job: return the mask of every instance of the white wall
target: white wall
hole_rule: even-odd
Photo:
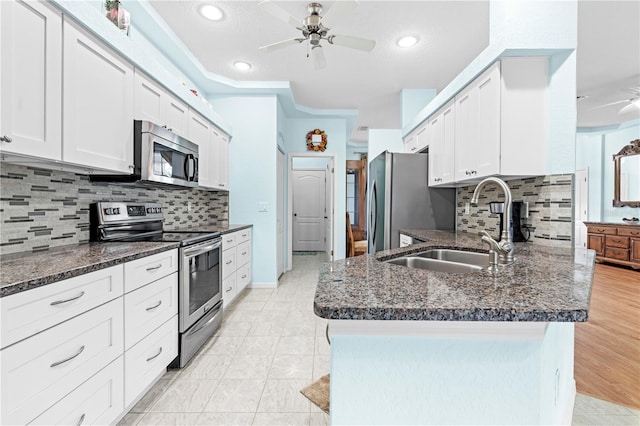
[[[277,126],[278,113],[276,96],[248,96],[246,97],[228,97],[210,98],[215,108],[223,113],[225,120],[233,124],[234,132],[230,147],[230,161],[229,182],[230,186],[229,205],[229,224],[253,224],[252,269],[253,285],[276,285],[277,281],[277,142],[278,137]],[[266,203],[267,212],[259,212],[260,203]]]
[[[378,155],[386,150],[390,152],[404,152],[404,147],[402,139],[402,131],[399,129],[369,129],[369,139],[368,162],[369,164]]]
[[[622,207],[613,207],[612,203],[614,188],[614,168],[613,155],[618,153],[622,148],[633,140],[640,138],[640,121],[636,120],[615,127],[607,128],[579,129],[576,139],[576,169],[589,167],[589,220],[593,221],[614,222],[621,222],[622,217],[640,217],[640,208]]]

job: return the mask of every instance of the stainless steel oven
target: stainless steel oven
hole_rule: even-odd
[[[157,203],[113,202],[101,202],[90,205],[90,240],[103,242],[116,241],[162,241],[179,243],[178,287],[179,307],[178,311],[179,333],[179,354],[170,367],[184,367],[206,341],[211,337],[222,322],[222,301],[221,238],[218,232],[163,232],[163,215],[162,206]]]

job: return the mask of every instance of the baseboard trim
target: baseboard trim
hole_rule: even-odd
[[[576,383],[574,378],[570,391],[570,393],[567,397],[566,403],[564,408],[564,412],[562,414],[562,418],[559,424],[566,425],[572,425],[572,420],[575,403],[576,395]]]
[[[246,287],[251,288],[277,288],[278,284],[277,282],[252,282]]]

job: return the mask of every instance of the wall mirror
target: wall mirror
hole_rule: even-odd
[[[614,194],[613,207],[619,207],[627,206],[630,207],[640,207],[640,139],[636,139],[629,144],[624,146],[619,153],[613,156],[614,164]]]

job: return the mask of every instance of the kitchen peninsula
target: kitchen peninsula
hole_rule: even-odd
[[[591,250],[546,247],[517,243],[515,264],[500,267],[496,276],[484,270],[465,274],[437,272],[384,263],[389,259],[430,249],[447,248],[487,252],[477,235],[415,230],[402,232],[428,242],[411,246],[333,262],[322,266],[314,303],[315,314],[328,319],[331,342],[331,422],[337,424],[556,424],[570,422],[575,394],[573,371],[574,322],[587,321],[595,255]]]

